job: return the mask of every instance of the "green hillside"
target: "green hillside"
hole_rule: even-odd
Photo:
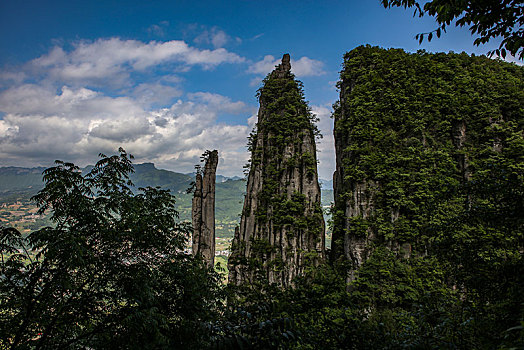
[[[46,168],[33,168],[7,167],[0,167],[0,193],[15,191],[37,191],[43,187],[42,180],[42,171]]]
[[[191,174],[184,174],[156,168],[152,163],[134,164],[135,171],[130,177],[136,191],[140,188],[149,186],[154,187],[158,186],[164,189],[169,189],[176,198],[176,206],[182,221],[191,221],[192,194],[187,194],[186,192],[194,178]],[[0,167],[0,203],[29,202],[30,198],[43,188],[42,173],[46,168]],[[226,234],[233,234],[234,226],[238,221],[242,208],[242,203],[245,190],[245,182],[237,177],[230,179],[217,175],[217,181],[225,181],[216,183],[216,216],[217,224],[227,224]],[[93,166],[84,167],[83,172],[89,171]]]
[[[176,198],[176,207],[179,213],[181,221],[191,221],[192,194],[187,194],[186,192],[194,178],[192,174],[184,174],[156,168],[153,163],[134,164],[135,171],[130,177],[136,189],[149,186],[154,187],[158,186],[164,189],[169,189]],[[245,181],[239,177],[227,178],[218,174],[216,186],[216,212],[217,234],[224,237],[233,237],[234,227],[238,224],[242,208],[246,187]],[[18,202],[29,202],[31,197],[43,188],[42,173],[46,168],[0,167],[0,205]],[[326,209],[333,200],[333,192],[330,188],[322,191],[322,206]],[[88,171],[93,166],[87,166],[82,172]]]
[[[159,186],[170,190],[177,198],[179,194],[186,191],[193,180],[193,177],[189,175],[156,168],[153,163],[144,163],[135,165],[135,173],[131,175],[131,179],[137,188],[149,186]]]

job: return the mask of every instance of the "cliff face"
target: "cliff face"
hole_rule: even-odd
[[[207,262],[210,267],[214,266],[215,246],[215,188],[216,170],[218,162],[218,151],[208,152],[203,174],[197,173],[195,183],[195,188],[192,206],[192,216],[193,232],[192,251],[194,255],[201,255],[203,259]]]
[[[251,161],[243,210],[239,229],[236,231],[232,246],[232,253],[229,259],[229,283],[239,284],[261,278],[265,278],[271,283],[287,286],[291,284],[294,277],[302,273],[308,264],[314,265],[324,258],[324,233],[325,227],[321,207],[320,187],[318,182],[315,137],[317,132],[312,115],[303,97],[302,87],[290,71],[290,56],[286,54],[274,71],[267,76],[258,94],[260,105],[258,115],[257,132],[250,138]]]
[[[401,50],[386,50],[367,46],[357,48],[346,54],[339,84],[340,100],[335,107],[335,123],[336,171],[334,175],[335,204],[332,260],[346,260],[350,262],[349,281],[355,279],[355,272],[370,256],[376,247],[384,246],[404,257],[427,255],[439,234],[463,220],[474,218],[471,210],[485,206],[484,192],[471,195],[473,187],[487,179],[487,174],[501,168],[501,178],[488,180],[505,184],[515,171],[506,165],[514,161],[511,154],[516,152],[514,138],[522,139],[523,107],[524,100],[523,69],[514,65],[504,64],[482,57],[470,57],[465,54],[430,54],[423,52],[408,54]]]

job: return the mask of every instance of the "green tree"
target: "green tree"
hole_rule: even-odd
[[[140,189],[138,194],[133,194],[128,174],[133,171],[130,156],[120,148],[120,154],[109,157],[101,155],[102,159],[85,176],[74,164],[57,161],[55,166],[44,171],[45,187],[34,198],[40,207],[40,213],[50,210],[54,226],[41,229],[24,238],[13,228],[0,228],[0,348],[21,349],[94,348],[98,349],[133,348],[141,349],[156,348],[201,348],[206,346],[208,323],[214,319],[220,288],[217,275],[207,269],[202,262],[183,252],[190,229],[186,224],[178,223],[174,197],[168,191],[149,187]]]
[[[524,59],[524,2],[520,0],[503,0],[473,1],[435,0],[427,1],[422,5],[416,0],[380,0],[385,8],[398,7],[415,8],[414,15],[421,17],[426,14],[435,17],[439,27],[431,32],[417,34],[416,38],[421,42],[426,38],[430,42],[435,34],[438,38],[445,30],[454,21],[456,26],[469,26],[471,34],[477,36],[474,41],[474,45],[484,44],[495,38],[502,38],[499,48],[489,52],[490,56],[495,53],[500,56],[506,58],[506,51],[515,56],[519,54],[519,59]]]

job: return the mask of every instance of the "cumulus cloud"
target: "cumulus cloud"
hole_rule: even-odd
[[[317,140],[318,161],[319,159],[318,172],[320,178],[328,180],[332,179],[333,173],[335,170],[335,154],[333,130],[333,120],[331,117],[332,110],[325,106],[312,105],[312,111],[319,119],[317,126],[323,136],[321,140]]]
[[[178,88],[160,83],[141,83],[135,87],[130,93],[139,103],[146,106],[165,105],[170,103],[173,99],[182,95],[182,91]]]
[[[190,172],[199,161],[199,156],[207,149],[219,149],[221,161],[219,171],[226,175],[239,175],[248,156],[245,147],[251,125],[238,125],[216,124],[219,113],[250,113],[254,108],[224,96],[205,92],[199,92],[187,95],[185,100],[180,99],[167,108],[150,109],[138,100],[131,97],[111,97],[86,88],[75,89],[65,86],[57,92],[41,86],[27,84],[0,92],[0,110],[6,114],[0,121],[0,165],[17,165],[22,166],[49,165],[56,159],[71,160],[83,165],[94,161],[93,156],[99,153],[112,154],[121,146],[136,156],[136,162],[152,161],[161,167]]]
[[[8,89],[0,93],[0,111],[10,115],[24,116],[31,115],[56,116],[65,117],[69,119],[87,119],[135,115],[143,113],[142,107],[135,101],[128,97],[119,97],[113,98],[105,96],[98,92],[85,88],[81,88],[73,89],[64,85],[57,94],[52,88],[31,84],[25,84],[20,86]]]
[[[234,114],[249,113],[254,113],[253,107],[251,107],[240,101],[233,101],[228,97],[214,93],[204,92],[198,92],[194,93],[188,94],[188,97],[198,102],[204,103],[209,106],[213,107],[217,111],[224,112]]]
[[[88,129],[89,136],[109,141],[113,141],[121,143],[127,143],[131,141],[135,141],[143,137],[152,135],[155,131],[155,124],[148,118],[133,117],[133,118],[110,120],[103,121]]]
[[[182,70],[190,66],[198,65],[206,69],[211,69],[222,63],[240,63],[246,60],[242,57],[223,48],[211,50],[202,50],[189,46],[183,41],[175,40],[162,42],[154,41],[146,43],[136,40],[123,40],[119,38],[110,38],[108,39],[99,39],[93,42],[89,41],[80,41],[74,44],[74,48],[71,52],[67,52],[61,47],[54,47],[49,53],[31,61],[32,67],[43,72],[53,79],[67,83],[78,82],[97,84],[110,82],[108,78],[112,81],[122,85],[128,79],[131,71],[143,71],[151,67],[169,63],[181,65]]]
[[[291,69],[294,74],[299,77],[314,76],[318,76],[324,74],[323,67],[323,63],[317,60],[311,59],[305,56],[304,56],[297,60],[291,59]],[[275,59],[275,57],[271,55],[266,55],[262,60],[254,63],[249,66],[248,71],[249,73],[265,75],[272,71],[276,65],[280,64],[281,60],[279,59]]]
[[[136,162],[153,162],[159,167],[177,171],[191,172],[205,149],[218,149],[220,153],[219,173],[226,175],[240,175],[249,155],[246,149],[247,138],[256,121],[256,107],[209,91],[183,92],[182,85],[187,78],[184,73],[195,66],[205,70],[227,63],[235,64],[246,62],[246,59],[221,47],[236,40],[219,29],[211,28],[202,40],[213,48],[203,49],[194,47],[181,40],[146,42],[113,38],[76,42],[69,48],[60,42],[45,54],[18,67],[0,70],[0,166],[50,166],[55,159],[72,161],[82,166],[94,162],[98,153],[112,154],[121,146],[136,157]],[[322,64],[305,56],[293,62],[294,71],[298,76],[321,74]],[[270,55],[263,60],[253,64],[249,71],[256,74],[264,74],[272,70],[277,61]],[[245,123],[221,122],[231,115],[244,116]],[[327,108],[315,107],[321,119],[321,129],[327,134],[322,125]],[[330,151],[320,154],[321,163],[326,159]],[[151,26],[151,34],[157,29]]]

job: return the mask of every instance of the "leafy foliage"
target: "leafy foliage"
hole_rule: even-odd
[[[207,270],[203,263],[182,253],[190,227],[176,222],[177,215],[174,198],[165,190],[149,187],[134,196],[128,176],[133,168],[129,156],[122,148],[119,155],[103,158],[84,176],[75,165],[58,161],[56,166],[44,172],[45,187],[34,198],[40,206],[40,213],[50,209],[55,227],[46,227],[31,233],[27,239],[21,239],[16,230],[3,228],[1,238],[2,258],[0,288],[1,297],[0,330],[2,346],[8,348],[200,348],[206,344],[206,323],[215,317],[217,297],[220,290],[217,275]],[[29,248],[38,253],[34,259],[28,254]]]
[[[506,51],[515,57],[518,53],[520,59],[524,59],[524,6],[521,0],[509,0],[469,1],[435,0],[425,2],[423,6],[416,0],[380,0],[385,8],[396,7],[410,8],[415,7],[414,15],[421,17],[425,14],[435,17],[439,27],[431,32],[417,34],[416,38],[421,42],[426,38],[431,41],[434,33],[438,38],[453,21],[458,27],[469,26],[470,32],[479,36],[473,42],[478,46],[496,38],[502,38],[499,48],[490,52],[490,56],[494,53],[504,58],[506,57]]]
[[[358,295],[358,304],[367,303],[375,315],[385,316],[388,312],[402,318],[393,322],[398,336],[406,336],[407,327],[430,327],[410,320],[414,306],[420,303],[419,312],[439,314],[456,327],[455,332],[444,324],[438,325],[452,336],[441,334],[436,338],[462,348],[495,347],[500,346],[506,330],[518,324],[522,318],[524,298],[516,291],[524,289],[522,252],[524,248],[524,151],[524,69],[514,65],[462,54],[431,54],[421,51],[415,54],[362,46],[346,54],[340,84],[341,100],[335,107],[335,130],[343,179],[334,211],[335,249],[343,243],[342,237],[363,240],[370,255],[356,273],[352,287]],[[355,202],[354,190],[366,184],[366,198],[370,198],[369,214],[346,217],[346,206],[369,205]],[[415,341],[430,346],[412,333],[402,341]],[[424,293],[429,291],[439,304],[430,304]],[[407,243],[409,254],[402,254],[402,245]]]
[[[290,72],[284,72],[282,76],[272,73],[268,74],[263,81],[263,85],[257,92],[257,97],[264,113],[264,118],[257,123],[258,130],[263,129],[270,133],[276,134],[280,137],[275,140],[281,145],[280,141],[284,141],[292,137],[296,131],[303,130],[311,130],[315,136],[320,136],[319,131],[315,124],[319,120],[312,113],[304,97],[303,87],[303,83],[295,79],[294,75]]]
[[[492,159],[505,158],[506,165],[521,169],[522,158],[516,156],[522,137],[524,94],[523,69],[514,65],[498,63],[482,57],[470,57],[466,55],[429,54],[422,52],[410,55],[400,50],[383,50],[367,46],[356,49],[346,55],[340,86],[345,100],[335,107],[335,132],[345,145],[340,155],[346,184],[372,181],[377,184],[369,189],[375,205],[373,217],[361,219],[362,235],[369,228],[385,239],[422,245],[427,245],[434,235],[435,228],[446,222],[464,207],[467,194],[459,189],[466,185],[465,178],[488,172],[494,164]],[[502,154],[495,149],[494,142],[504,142]],[[465,140],[459,140],[463,131]]]

